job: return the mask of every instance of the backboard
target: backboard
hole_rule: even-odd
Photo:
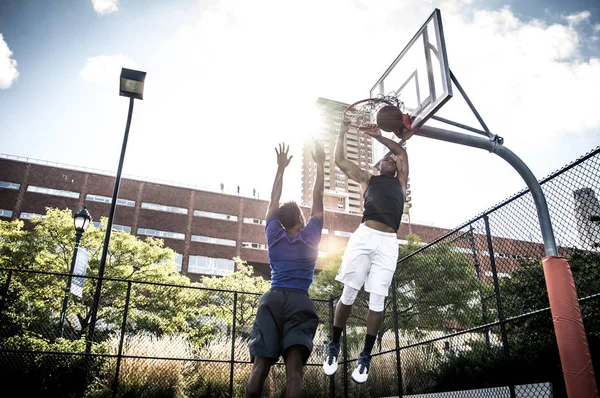
[[[370,98],[374,98],[380,95],[396,94],[404,104],[404,111],[411,115],[413,129],[417,128],[427,121],[446,101],[452,97],[452,86],[448,64],[440,9],[435,10],[381,77],[377,81],[370,91]],[[387,152],[383,153],[384,149],[378,146],[374,154],[377,161]],[[384,133],[386,137],[391,138],[396,136]]]

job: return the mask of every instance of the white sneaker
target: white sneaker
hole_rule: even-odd
[[[328,347],[328,354],[323,364],[323,368],[324,372],[327,376],[331,376],[337,371],[338,365],[338,358],[340,350],[340,346],[339,343],[337,344],[330,343]]]
[[[370,354],[364,353],[366,352],[361,352],[358,361],[357,366],[353,372],[351,376],[353,381],[359,384],[362,384],[366,382],[368,378],[368,373],[370,365],[371,358]]]

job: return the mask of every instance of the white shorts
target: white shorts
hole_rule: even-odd
[[[365,291],[387,297],[389,288],[396,268],[398,257],[399,244],[396,233],[384,232],[373,229],[361,224],[349,239],[336,280],[355,289],[361,289],[364,284]]]

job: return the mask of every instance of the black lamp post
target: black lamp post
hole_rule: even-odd
[[[128,115],[118,168],[117,171],[106,230],[98,273],[98,277],[93,299],[90,321],[86,337],[86,353],[90,354],[94,336],[99,302],[106,262],[108,249],[119,188],[131,121],[134,103],[134,99],[143,99],[143,91],[146,72],[144,72],[122,68],[120,79],[120,86],[119,95],[130,98]]]
[[[79,244],[83,234],[90,224],[92,218],[90,214],[85,207],[74,216],[74,223],[76,235],[75,245],[68,277],[65,289],[62,310],[60,319],[61,329],[61,338],[63,335],[66,317],[66,313],[70,296],[71,285],[72,281],[72,275],[74,271]]]

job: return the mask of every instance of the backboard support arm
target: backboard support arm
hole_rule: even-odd
[[[545,252],[547,256],[557,256],[558,254],[546,200],[539,183],[527,165],[515,154],[509,149],[497,142],[485,138],[474,136],[439,128],[428,126],[423,126],[415,131],[415,135],[438,140],[481,149],[484,149],[494,153],[509,163],[519,174],[523,179],[531,191],[534,201],[539,219]]]

